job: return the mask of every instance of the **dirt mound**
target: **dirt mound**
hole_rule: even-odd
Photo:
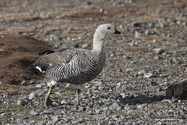
[[[30,70],[27,70],[27,67],[36,59],[41,55],[43,51],[48,50],[53,48],[41,41],[39,41],[33,38],[28,36],[18,35],[14,35],[10,34],[12,35],[5,35],[2,37],[0,37],[0,81],[1,81],[6,84],[16,84],[16,85],[21,83],[21,81],[35,79],[35,80],[42,79],[42,77]]]

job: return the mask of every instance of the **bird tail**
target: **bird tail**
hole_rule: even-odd
[[[28,67],[26,68],[28,69],[35,70],[33,71],[41,75],[44,74],[45,74],[45,72],[50,65],[45,63],[45,58],[44,60],[45,56],[46,55],[43,55],[41,56],[32,64]]]

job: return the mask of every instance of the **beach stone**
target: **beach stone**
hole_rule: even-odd
[[[21,82],[22,87],[23,86],[27,86],[27,80],[26,82],[25,80]]]
[[[127,114],[133,114],[134,112],[134,110],[131,110],[127,111]]]
[[[59,116],[53,116],[52,119],[53,122],[57,122],[59,120]]]
[[[143,75],[147,72],[144,70],[142,70],[138,72],[138,75]]]
[[[161,57],[157,55],[153,57],[155,58],[153,59],[157,60],[161,59]]]
[[[18,98],[17,105],[20,105],[25,106],[27,103],[25,100],[19,99]]]
[[[165,51],[161,48],[156,48],[152,50],[156,53],[154,54],[161,54]]]
[[[40,96],[46,93],[47,92],[43,89],[38,89],[40,90],[36,90],[36,93]]]
[[[31,115],[39,115],[39,113],[35,111],[32,110],[28,113]]]
[[[83,50],[84,49],[91,46],[91,44],[90,43],[86,43],[82,45]]]
[[[177,96],[182,95],[183,91],[183,87],[182,84],[172,84],[174,85],[170,85],[166,90],[166,96]]]
[[[141,32],[137,31],[135,31],[135,37],[138,37],[136,38],[141,37]]]
[[[36,92],[33,92],[29,94],[29,100],[31,100],[36,97]]]

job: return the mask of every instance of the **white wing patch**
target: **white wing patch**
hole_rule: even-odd
[[[39,66],[34,67],[39,70],[39,71],[43,73],[43,72]]]

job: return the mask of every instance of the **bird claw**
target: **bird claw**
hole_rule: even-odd
[[[49,106],[53,106],[52,102],[53,104],[53,101],[48,97],[46,97],[44,105],[47,109]]]

